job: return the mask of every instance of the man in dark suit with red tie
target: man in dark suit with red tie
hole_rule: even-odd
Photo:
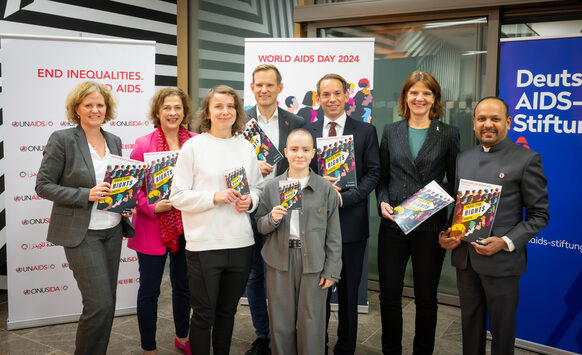
[[[337,285],[339,314],[338,319],[338,340],[334,348],[334,354],[353,354],[355,350],[357,337],[357,323],[358,289],[360,282],[369,231],[369,212],[368,195],[375,189],[380,177],[380,168],[379,151],[376,130],[373,125],[347,117],[345,110],[345,104],[349,98],[346,79],[337,74],[326,74],[317,82],[317,100],[325,116],[305,126],[310,131],[314,138],[334,136],[353,135],[357,183],[357,188],[341,189],[336,187],[339,199],[339,209],[342,239],[342,260],[343,264],[340,281]],[[311,163],[311,168],[317,172],[317,157]],[[338,179],[328,178],[333,184]],[[329,296],[327,306],[329,310]]]

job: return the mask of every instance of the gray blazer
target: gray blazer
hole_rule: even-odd
[[[90,189],[97,184],[90,152],[84,130],[80,125],[73,128],[53,132],[50,136],[44,151],[41,165],[37,176],[35,189],[38,195],[53,202],[48,231],[47,240],[55,244],[67,247],[76,247],[82,242],[88,229],[93,202],[88,200]],[[121,141],[119,137],[102,130],[107,146],[112,154],[121,155]],[[122,217],[123,233],[124,237],[133,237],[135,232],[128,218]]]
[[[280,175],[288,169],[288,162],[284,155],[284,149],[286,145],[287,136],[293,129],[303,127],[304,125],[304,119],[277,106],[279,129],[279,144],[278,149],[284,157],[277,165],[277,169],[275,173],[276,176]],[[246,111],[247,120],[253,119],[257,120],[257,110],[256,105]]]
[[[302,191],[302,209],[299,214],[302,249],[302,261],[303,273],[319,273],[328,280],[339,281],[342,264],[342,245],[337,194],[329,182],[312,171],[307,186]],[[261,253],[266,263],[273,268],[283,271],[289,271],[288,259],[290,222],[291,212],[278,223],[274,223],[270,216],[272,208],[281,204],[279,188],[279,181],[287,180],[287,171],[281,175],[267,182],[256,213],[257,228],[260,233],[267,236]]]
[[[503,141],[492,147],[489,152],[484,152],[482,145],[473,147],[459,154],[457,162],[456,175],[456,189],[461,178],[500,185],[502,186],[501,195],[492,230],[491,235],[499,237],[507,236],[513,243],[516,249],[512,252],[501,251],[491,256],[485,256],[477,254],[472,246],[464,242],[452,251],[452,265],[461,269],[466,269],[468,257],[473,269],[480,274],[498,277],[516,276],[525,273],[527,257],[526,246],[529,240],[542,230],[547,224],[549,220],[549,207],[547,183],[542,164],[540,154],[513,143],[508,135]]]

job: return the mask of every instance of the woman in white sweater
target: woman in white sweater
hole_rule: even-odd
[[[234,89],[220,85],[210,90],[203,99],[194,129],[201,134],[190,139],[183,145],[175,168],[170,198],[175,208],[181,210],[184,228],[192,308],[193,312],[190,331],[190,348],[192,354],[209,354],[211,341],[214,355],[228,354],[238,301],[243,293],[251,267],[252,247],[254,240],[249,215],[258,205],[262,180],[255,152],[251,144],[239,135],[243,128],[246,120],[242,101]],[[251,193],[243,195],[238,191],[227,187],[225,172],[243,167],[245,171]]]

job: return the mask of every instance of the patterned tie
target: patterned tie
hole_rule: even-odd
[[[333,137],[337,135],[335,127],[336,127],[337,123],[332,121],[331,123],[330,121],[330,126],[328,135],[329,137]]]

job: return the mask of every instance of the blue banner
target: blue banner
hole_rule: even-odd
[[[548,226],[527,244],[528,262],[526,274],[521,278],[519,306],[517,316],[517,338],[577,353],[582,353],[582,228],[576,221],[582,221],[581,209],[577,207],[582,194],[576,198],[578,188],[582,187],[582,37],[547,38],[502,42],[500,48],[499,94],[508,104],[512,119],[510,135],[513,141],[540,153],[548,182],[550,206],[550,221]]]

